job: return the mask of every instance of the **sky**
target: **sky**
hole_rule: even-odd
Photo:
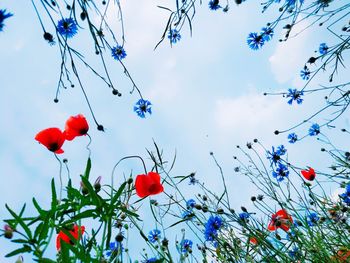
[[[57,46],[50,46],[43,40],[41,28],[30,1],[18,1],[2,0],[0,8],[5,8],[14,14],[0,34],[1,81],[0,116],[3,123],[0,132],[0,162],[2,182],[0,186],[0,219],[8,218],[5,202],[17,212],[25,201],[31,211],[30,199],[34,196],[44,206],[49,204],[51,178],[58,180],[58,162],[50,152],[34,140],[36,133],[48,127],[64,127],[65,120],[70,116],[83,113],[91,125],[89,133],[92,138],[92,179],[102,175],[102,181],[108,183],[113,166],[123,156],[139,154],[147,159],[146,149],[153,149],[153,139],[163,151],[170,161],[176,152],[174,175],[187,175],[191,172],[196,172],[197,178],[219,191],[222,187],[216,178],[219,173],[208,152],[214,152],[226,175],[228,187],[233,206],[248,205],[250,197],[256,190],[246,177],[234,175],[232,156],[236,154],[236,145],[243,145],[257,137],[267,148],[285,143],[289,153],[288,158],[301,166],[321,166],[325,168],[324,156],[314,138],[308,138],[296,145],[288,145],[286,134],[275,136],[273,130],[284,129],[302,120],[320,106],[320,96],[309,96],[301,106],[289,106],[286,99],[279,96],[263,96],[263,92],[280,92],[292,87],[300,89],[304,84],[299,75],[300,69],[321,42],[332,41],[325,30],[307,31],[285,43],[277,42],[282,30],[276,30],[274,40],[265,45],[261,51],[252,51],[246,44],[246,38],[249,32],[260,30],[277,13],[271,12],[261,15],[260,6],[253,1],[238,7],[233,5],[227,14],[209,10],[205,1],[197,9],[191,38],[188,27],[184,27],[181,41],[172,46],[166,41],[154,50],[163,32],[168,16],[166,11],[158,8],[157,4],[172,7],[172,1],[121,1],[126,35],[125,49],[127,53],[125,64],[146,99],[153,103],[153,114],[145,119],[139,118],[133,111],[133,105],[138,99],[137,94],[129,94],[132,86],[118,63],[111,58],[106,60],[112,77],[123,96],[119,98],[112,95],[111,90],[105,87],[102,82],[83,67],[78,68],[98,121],[105,126],[105,133],[97,131],[79,88],[69,88],[60,92],[60,103],[53,103],[59,74],[60,58]],[[73,182],[79,184],[79,174],[83,172],[88,154],[86,147],[89,139],[82,137],[62,146],[65,151],[61,158],[67,158]],[[72,44],[84,53],[91,63],[98,65],[93,46],[84,29],[80,29]],[[116,182],[132,170],[136,174],[142,172],[142,166],[137,161],[126,161],[118,168]],[[107,14],[113,29],[120,39],[120,26],[115,11]],[[0,258],[4,257],[11,247],[3,238],[0,242]],[[338,134],[334,143],[345,148],[350,146]],[[345,129],[349,126],[348,118],[342,118],[341,123]],[[306,134],[308,127],[302,126],[299,131]],[[184,189],[190,199],[191,190]],[[15,260],[0,259],[6,263]]]

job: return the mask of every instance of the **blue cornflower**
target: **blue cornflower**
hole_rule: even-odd
[[[287,150],[284,146],[285,145],[281,145],[277,147],[276,153],[281,156],[285,154],[286,154]]]
[[[309,128],[308,133],[310,136],[317,136],[320,132],[320,127],[316,122],[315,124],[311,124],[313,125]]]
[[[268,27],[263,27],[261,33],[262,36],[264,41],[268,42],[269,41],[273,38],[274,32],[272,28]]]
[[[139,117],[144,118],[145,118],[145,113],[153,114],[152,113],[151,106],[152,105],[150,101],[142,99],[139,99],[136,103],[134,107],[134,112],[136,112]]]
[[[299,91],[296,89],[288,89],[288,93],[286,97],[291,99],[288,100],[288,104],[292,105],[293,101],[295,101],[298,103],[296,104],[301,104],[303,101],[304,100],[300,97],[304,95],[303,91]]]
[[[322,55],[326,54],[328,51],[328,47],[326,43],[321,43],[319,47],[319,53]]]
[[[286,152],[287,151],[283,145],[279,145],[281,146],[278,146],[276,152],[274,146],[272,146],[272,151],[267,151],[267,159],[269,159],[272,166],[273,165],[277,165],[280,161],[281,159],[281,155],[284,155]]]
[[[158,259],[155,257],[153,257],[142,261],[142,263],[153,263],[157,261]]]
[[[247,39],[247,43],[249,47],[253,50],[257,50],[261,48],[264,45],[265,41],[262,35],[260,34],[259,36],[256,32],[252,32],[248,35]]]
[[[148,236],[148,240],[152,243],[154,243],[158,241],[161,237],[161,231],[157,229],[154,229],[150,231]]]
[[[343,201],[344,202],[348,205],[350,205],[350,185],[349,183],[346,187],[346,191],[342,194],[339,195],[340,197]]]
[[[181,40],[181,35],[178,30],[175,29],[171,29],[168,35],[168,38],[172,44],[174,44]]]
[[[59,20],[57,26],[57,30],[62,36],[67,38],[71,38],[77,33],[78,29],[77,25],[74,19],[72,18],[66,18]]]
[[[123,47],[123,46],[118,45],[116,46],[111,49],[111,53],[113,58],[118,61],[120,61],[126,57],[127,55]]]
[[[294,260],[298,259],[300,256],[300,252],[298,248],[296,247],[292,248],[294,249],[288,251],[288,253],[289,257],[290,257]]]
[[[113,253],[118,253],[119,251],[123,251],[124,249],[122,245],[122,243],[118,242],[112,242],[111,241],[110,246],[109,250],[106,253],[106,254],[109,258],[112,254]]]
[[[196,204],[196,201],[193,199],[189,199],[188,201],[187,199],[186,205],[187,209],[191,210],[192,209],[193,209]]]
[[[194,184],[198,183],[198,181],[195,177],[195,173],[191,173],[190,176],[189,186],[190,185],[196,185]]]
[[[188,252],[193,249],[192,248],[193,243],[192,241],[187,239],[183,239],[180,244],[181,246],[181,250],[183,253],[187,253]]]
[[[219,0],[210,0],[209,4],[207,5],[209,5],[209,9],[214,11],[220,9],[221,7],[219,4]]]
[[[304,67],[304,69],[300,71],[300,75],[303,80],[309,80],[311,74],[310,70],[306,67]]]
[[[318,215],[316,213],[312,212],[307,216],[307,222],[309,226],[315,226],[319,220],[320,219]]]
[[[298,140],[298,137],[296,133],[291,133],[288,135],[288,139],[289,143],[293,144],[294,143]]]
[[[5,19],[6,19],[10,17],[14,15],[11,13],[6,13],[6,9],[0,9],[0,32],[3,31],[4,23],[3,23]]]
[[[250,214],[246,212],[243,212],[239,214],[239,217],[242,221],[246,221],[250,216]]]
[[[187,210],[183,211],[181,216],[182,216],[183,219],[192,220],[194,216],[194,212],[193,214],[192,210]]]
[[[277,179],[278,182],[280,182],[284,180],[285,178],[289,176],[289,171],[287,166],[281,163],[278,163],[278,167],[272,172],[273,177]]]
[[[222,218],[218,216],[210,216],[208,220],[205,225],[205,229],[204,233],[206,241],[215,241],[213,240],[217,237],[218,231],[222,226],[223,222]]]

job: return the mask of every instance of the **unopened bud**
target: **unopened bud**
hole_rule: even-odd
[[[101,178],[103,177],[99,176],[96,180],[93,186],[94,186],[94,188],[96,192],[96,193],[100,191],[101,189],[101,185],[100,181],[101,183]]]
[[[10,239],[13,237],[13,233],[14,231],[9,225],[5,225],[4,228],[4,234],[5,238]]]
[[[88,190],[82,181],[80,183],[81,187],[81,191],[83,195],[86,195],[90,192]]]

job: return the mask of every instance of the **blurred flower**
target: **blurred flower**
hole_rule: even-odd
[[[136,112],[139,117],[144,118],[145,118],[145,113],[153,114],[152,113],[151,105],[152,105],[150,101],[142,99],[139,99],[134,107],[134,112]]]
[[[186,205],[187,209],[191,210],[192,209],[193,209],[196,203],[197,202],[193,199],[189,199],[188,201],[187,199]]]
[[[343,201],[344,202],[348,205],[350,205],[350,185],[349,183],[346,187],[346,191],[338,196],[340,196],[340,197]]]
[[[313,125],[309,128],[308,133],[310,136],[317,136],[320,132],[320,127],[316,122],[315,124],[311,124]]]
[[[85,117],[81,114],[79,114],[75,116],[71,116],[66,122],[65,127],[65,132],[64,130],[66,140],[72,141],[75,137],[80,136],[86,135],[89,129],[89,126],[87,122]]]
[[[239,213],[239,217],[242,221],[246,221],[250,216],[251,215],[247,212],[242,212],[244,213]]]
[[[109,250],[106,253],[106,254],[109,258],[113,253],[115,254],[119,253],[124,250],[123,246],[121,242],[110,242]]]
[[[222,226],[223,222],[222,218],[218,216],[210,216],[208,220],[205,225],[205,230],[204,232],[206,241],[215,241],[213,240],[217,237],[218,231]]]
[[[178,30],[174,29],[172,29],[169,31],[168,38],[172,44],[174,44],[181,40],[181,35]]]
[[[153,257],[142,261],[142,263],[152,263],[157,262],[158,259],[155,257]]]
[[[154,172],[150,172],[146,174],[148,175],[142,174],[136,176],[135,185],[136,192],[138,196],[142,198],[145,197],[158,194],[164,191],[164,189],[160,181],[160,176],[158,173]]]
[[[311,73],[309,69],[305,66],[303,70],[300,71],[300,75],[303,80],[309,80]]]
[[[185,239],[183,240],[182,240],[180,244],[181,248],[181,251],[184,253],[186,253],[192,250],[192,248],[193,242],[191,240]]]
[[[286,97],[291,99],[288,100],[288,104],[292,105],[293,101],[295,101],[298,103],[296,104],[301,104],[303,101],[304,100],[300,97],[304,95],[303,92],[304,91],[299,91],[296,89],[288,89],[288,93]]]
[[[329,48],[328,47],[326,43],[321,43],[319,47],[319,52],[322,56],[323,55],[327,53]]]
[[[258,243],[258,240],[254,237],[250,237],[249,240],[249,242],[255,245],[259,244]]]
[[[301,170],[301,173],[303,177],[307,180],[312,181],[315,179],[316,174],[313,168],[310,167],[309,169],[305,170]]]
[[[290,226],[293,224],[293,220],[291,216],[283,209],[281,209],[271,216],[271,220],[268,226],[268,230],[270,231],[274,231],[280,228],[287,232],[290,228]]]
[[[158,241],[159,239],[160,241],[161,235],[161,231],[157,229],[153,229],[155,230],[152,230],[149,232],[148,239],[151,243],[154,243]]]
[[[189,185],[196,185],[194,184],[198,183],[198,181],[195,177],[195,173],[191,173],[189,177],[190,178]]]
[[[262,35],[258,35],[256,32],[252,32],[248,35],[247,39],[247,43],[249,47],[253,50],[257,50],[261,48],[264,44],[264,39]]]
[[[262,36],[264,41],[268,42],[269,41],[273,38],[274,32],[272,28],[268,27],[263,27],[261,33]]]
[[[62,230],[58,233],[56,240],[56,247],[58,251],[60,250],[62,241],[63,241],[68,244],[73,244],[83,235],[85,231],[85,227],[83,226],[74,225],[72,230],[69,231],[69,232],[75,240],[76,241],[72,241],[69,236],[65,234]]]
[[[298,259],[301,255],[299,249],[296,247],[292,248],[294,249],[288,251],[288,253],[289,257],[290,257],[294,260]]]
[[[111,49],[111,53],[113,58],[118,61],[120,61],[126,57],[127,55],[123,47],[123,46],[118,45],[116,46]]]
[[[288,139],[289,143],[293,144],[294,143],[298,140],[297,134],[295,133],[291,133],[288,135]]]
[[[277,179],[278,182],[280,182],[284,180],[285,178],[289,176],[289,171],[287,166],[281,163],[278,163],[278,165],[276,169],[272,173],[273,177]]]
[[[209,4],[207,5],[209,5],[209,9],[214,11],[220,9],[221,7],[219,4],[219,0],[210,0]]]
[[[3,31],[4,24],[4,20],[14,15],[11,13],[6,13],[6,9],[0,9],[0,32]]]
[[[63,132],[58,128],[48,128],[41,131],[35,136],[35,140],[44,145],[49,150],[57,154],[60,154],[64,152],[61,148],[65,140],[65,136]]]
[[[71,38],[77,33],[78,29],[77,25],[74,19],[72,18],[66,18],[59,20],[57,26],[57,30],[62,36],[67,38]]]
[[[307,222],[309,226],[315,226],[319,220],[320,219],[318,215],[316,213],[312,212],[307,216]]]

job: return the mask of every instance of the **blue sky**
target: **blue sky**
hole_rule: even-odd
[[[276,31],[276,37],[260,51],[251,51],[246,44],[246,37],[250,31],[259,31],[274,15],[272,11],[260,16],[260,5],[253,3],[247,3],[237,8],[234,4],[228,13],[209,11],[206,1],[198,8],[193,24],[193,35],[191,39],[188,28],[183,29],[181,41],[172,47],[165,41],[154,51],[154,47],[162,35],[167,19],[167,12],[158,8],[157,4],[168,5],[162,1],[145,1],[141,3],[135,0],[121,2],[126,32],[125,50],[128,54],[125,63],[145,97],[153,102],[153,115],[142,120],[132,111],[133,105],[138,99],[135,93],[130,96],[129,91],[132,87],[119,65],[111,58],[106,61],[119,90],[123,95],[121,99],[113,96],[103,83],[85,69],[79,67],[88,94],[99,122],[106,128],[105,134],[97,131],[79,89],[75,88],[62,91],[58,105],[53,103],[59,72],[59,55],[57,46],[50,46],[43,40],[40,26],[30,2],[3,0],[0,8],[5,8],[14,13],[13,17],[6,21],[6,26],[0,36],[1,77],[0,116],[3,122],[0,132],[0,166],[2,170],[2,182],[0,186],[0,218],[7,218],[4,203],[18,211],[25,201],[29,202],[33,196],[44,205],[49,203],[49,184],[52,177],[58,177],[58,164],[53,155],[34,140],[35,134],[42,129],[54,126],[64,128],[65,121],[69,116],[83,113],[91,124],[90,130],[93,168],[92,178],[102,175],[104,182],[109,182],[113,165],[123,156],[138,154],[146,156],[145,148],[152,148],[153,138],[170,159],[177,150],[177,159],[174,174],[185,175],[196,170],[198,178],[217,190],[222,188],[213,175],[220,176],[208,153],[212,150],[224,168],[233,206],[249,203],[250,196],[255,190],[245,177],[232,176],[234,167],[232,160],[236,145],[258,138],[268,148],[273,145],[287,144],[286,135],[276,136],[272,133],[276,129],[283,129],[301,120],[320,105],[316,97],[309,97],[311,102],[291,107],[282,96],[263,97],[262,92],[276,92],[293,87],[300,89],[303,84],[299,77],[299,72],[308,58],[322,41],[333,41],[328,36],[325,40],[326,31],[306,32],[286,43],[279,44],[280,29]],[[309,138],[297,145],[288,146],[289,158],[301,165],[319,166],[324,159],[314,138]],[[67,158],[73,181],[79,183],[79,174],[83,171],[88,153],[85,148],[88,138],[79,138],[64,145],[65,154],[61,156]],[[71,42],[83,52],[92,64],[98,64],[92,45],[83,29]],[[129,161],[120,166],[118,175],[128,174],[132,170],[135,174],[143,172],[140,163]],[[112,11],[108,16],[113,29],[119,32],[120,26]],[[4,240],[0,240],[0,258],[7,253],[10,246]],[[346,147],[339,136],[336,141]],[[350,126],[345,118],[345,128]],[[307,126],[300,129],[306,133]],[[14,262],[6,259],[0,262]]]

